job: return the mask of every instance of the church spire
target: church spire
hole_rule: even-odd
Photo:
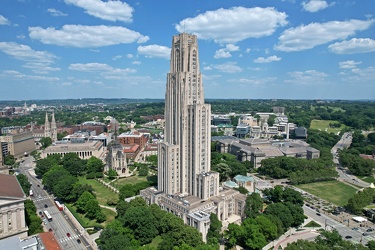
[[[46,111],[45,121],[44,134],[45,137],[51,137],[51,133],[50,124],[48,119],[48,115]]]
[[[51,128],[51,138],[53,142],[56,142],[57,140],[57,130],[56,123],[55,119],[54,112],[52,113]]]

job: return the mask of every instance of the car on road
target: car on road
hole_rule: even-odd
[[[321,216],[321,214],[320,213],[316,213],[317,216]]]
[[[43,205],[45,206],[43,207],[48,208],[48,205],[46,204]]]
[[[345,236],[346,239],[351,239],[353,237],[350,235]]]
[[[79,239],[77,239],[77,243],[80,244],[81,242],[81,240]]]
[[[37,183],[37,187],[40,187],[39,183],[38,185]]]
[[[67,233],[67,237],[70,237],[71,236],[70,233]]]
[[[371,232],[375,230],[372,228],[369,228],[365,231],[367,232]]]
[[[361,235],[366,236],[370,235],[366,232],[365,232]]]
[[[52,232],[53,231],[52,228],[49,228],[49,232]]]
[[[353,227],[352,230],[359,230],[359,228],[357,227]]]
[[[39,211],[39,215],[42,216],[43,215],[42,211]]]

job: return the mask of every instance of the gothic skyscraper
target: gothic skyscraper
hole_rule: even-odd
[[[219,187],[219,173],[211,171],[211,105],[205,104],[202,81],[202,76],[200,72],[197,36],[183,33],[173,37],[170,64],[170,72],[167,76],[165,103],[165,117],[164,140],[158,144],[158,188],[152,187],[140,191],[141,195],[148,204],[158,204],[160,208],[174,214],[182,219],[184,223],[195,228],[201,232],[204,241],[210,225],[210,213],[215,213],[222,222],[234,214],[240,218],[244,216],[244,211],[246,196],[233,189]]]
[[[168,73],[167,78],[165,101],[165,119],[164,142],[159,144],[158,151],[158,190],[168,194],[187,194],[196,196],[204,200],[216,195],[218,195],[219,183],[219,174],[215,172],[211,172],[210,161],[211,155],[210,150],[211,134],[210,130],[211,108],[210,104],[205,104],[202,82],[202,76],[200,72],[197,37],[194,35],[183,33],[173,37],[172,44],[170,66],[170,73]]]

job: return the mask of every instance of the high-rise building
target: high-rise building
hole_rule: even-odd
[[[202,82],[202,78],[199,67],[199,60],[197,36],[184,33],[173,37],[171,55],[170,72],[167,76],[167,80],[165,102],[165,117],[164,142],[159,144],[158,153],[158,190],[168,194],[173,194],[177,193],[194,195],[202,199],[207,199],[218,194],[219,182],[219,174],[215,172],[211,172],[210,161],[211,156],[210,149],[210,133],[211,105],[205,104],[204,99]]]
[[[197,36],[185,33],[173,36],[170,63],[170,72],[167,76],[165,103],[165,118],[164,141],[158,144],[158,186],[149,188],[141,191],[141,195],[149,204],[156,203],[163,209],[183,219],[185,223],[198,229],[202,234],[204,241],[210,224],[210,213],[215,213],[222,222],[235,214],[240,221],[243,214],[246,196],[233,189],[219,187],[219,173],[211,171],[211,132],[210,128],[211,108],[210,104],[205,104],[202,81],[202,76],[200,72]]]

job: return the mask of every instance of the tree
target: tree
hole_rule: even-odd
[[[62,159],[62,164],[65,169],[69,171],[72,175],[77,176],[81,175],[81,173],[85,171],[86,165],[84,160],[80,159],[78,155],[75,153],[66,153]]]
[[[104,164],[103,161],[96,157],[93,156],[89,158],[86,164],[86,168],[88,173],[92,172],[99,173],[103,172],[104,168]]]
[[[78,212],[85,213],[86,211],[86,206],[90,200],[95,200],[95,197],[89,192],[86,191],[82,193],[82,194],[76,202],[75,204]]]
[[[135,238],[139,240],[140,244],[146,244],[152,241],[155,236],[158,235],[158,231],[155,226],[157,222],[156,221],[151,212],[148,208],[140,209],[137,207],[130,207],[125,213],[122,219],[124,226],[132,230]]]
[[[252,193],[246,197],[245,213],[247,217],[251,218],[255,218],[259,214],[263,207],[263,201],[259,194],[254,192]]]
[[[96,219],[99,214],[101,213],[101,209],[97,200],[95,199],[90,199],[86,204],[85,209],[86,213],[85,216],[90,219]]]
[[[217,215],[213,213],[211,213],[210,216],[210,226],[207,235],[207,240],[208,244],[212,244],[213,245],[218,243],[220,238],[221,238],[221,234],[220,234],[222,226],[222,222],[218,219]]]
[[[15,157],[13,155],[7,154],[9,155],[5,155],[4,160],[4,165],[13,166],[16,162]]]
[[[29,182],[27,177],[23,174],[18,174],[16,177],[22,188],[23,192],[27,195],[29,194],[29,191],[31,186],[30,182]]]
[[[42,221],[39,216],[36,215],[36,208],[32,200],[25,200],[24,204],[25,208],[25,218],[26,224],[29,228],[28,233],[28,235],[31,235],[43,232]]]
[[[142,164],[142,166],[141,164],[138,168],[138,175],[141,176],[147,176],[149,171],[149,170],[148,166]]]
[[[39,140],[39,141],[43,149],[48,147],[48,146],[52,145],[52,139],[49,137],[44,137]]]

